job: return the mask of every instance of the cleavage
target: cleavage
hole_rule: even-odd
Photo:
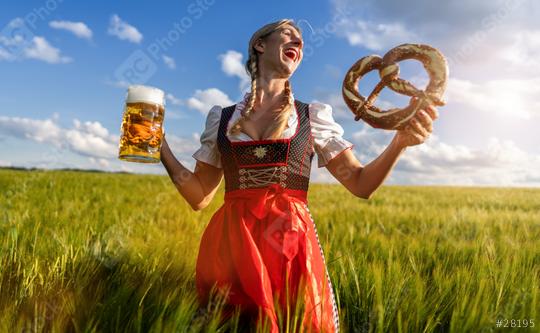
[[[267,133],[269,126],[275,119],[270,116],[265,115],[260,117],[256,114],[252,114],[251,118],[244,122],[243,132],[250,137],[253,141],[266,140],[267,138]],[[255,136],[256,132],[261,132],[261,129],[263,133],[261,135]],[[255,122],[253,118],[256,118]]]

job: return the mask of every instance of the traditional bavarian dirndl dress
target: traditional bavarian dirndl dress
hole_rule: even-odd
[[[305,315],[298,321],[307,332],[339,332],[338,309],[315,226],[307,204],[307,194],[312,159],[314,155],[314,143],[310,121],[309,104],[295,100],[296,126],[291,129],[294,133],[288,138],[251,141],[231,141],[225,133],[238,104],[221,109],[218,122],[214,121],[214,151],[210,151],[208,143],[212,137],[208,132],[213,126],[208,115],[205,132],[201,139],[202,146],[193,156],[197,159],[223,168],[225,181],[224,203],[213,215],[202,236],[196,266],[196,285],[200,303],[206,304],[211,289],[214,284],[221,290],[227,290],[227,304],[241,307],[244,313],[249,313],[256,323],[265,323],[272,333],[280,332],[278,310],[285,316],[287,301],[292,314],[297,301],[302,301]],[[326,122],[338,129],[334,137],[326,140],[333,150],[330,154],[319,154],[319,167],[328,161],[321,161],[321,157],[333,157],[353,145],[341,137],[342,129],[339,125]]]

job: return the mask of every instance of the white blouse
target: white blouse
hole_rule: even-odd
[[[332,115],[332,109],[330,105],[316,102],[309,104],[310,121],[313,139],[314,149],[317,154],[319,168],[326,166],[328,162],[346,149],[353,148],[354,144],[346,140],[342,137],[344,133],[342,126],[335,121]],[[217,133],[219,125],[222,107],[217,105],[210,109],[206,119],[205,128],[200,137],[201,146],[192,156],[197,160],[207,163],[219,168],[222,168],[220,152],[217,146]],[[290,138],[296,131],[298,116],[295,109],[290,114],[287,125],[280,138]],[[228,123],[228,130],[235,121],[240,115],[242,110],[246,104],[250,93],[246,93],[244,100],[236,104],[236,107]],[[242,132],[228,137],[230,141],[252,141],[253,139],[247,134]]]

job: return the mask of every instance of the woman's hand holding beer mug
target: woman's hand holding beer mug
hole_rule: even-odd
[[[178,191],[187,201],[193,210],[197,211],[202,209],[209,204],[217,191],[223,178],[223,170],[212,165],[197,160],[194,171],[192,172],[176,159],[168,144],[164,134],[161,147],[161,160],[171,179]]]

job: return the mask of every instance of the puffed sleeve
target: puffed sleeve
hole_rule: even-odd
[[[207,163],[219,168],[222,168],[220,153],[217,146],[217,134],[220,121],[222,107],[216,105],[211,108],[206,118],[205,128],[200,137],[201,146],[192,156],[197,160]]]
[[[343,138],[344,131],[343,127],[334,120],[332,113],[332,109],[330,105],[322,103],[310,103],[309,105],[310,121],[312,130],[313,142],[315,151],[318,157],[318,167],[320,168],[326,166],[329,161],[347,149],[352,149],[355,145]]]

